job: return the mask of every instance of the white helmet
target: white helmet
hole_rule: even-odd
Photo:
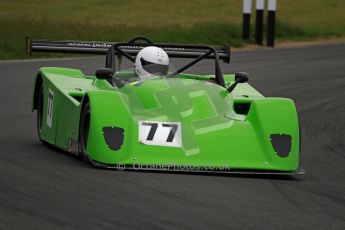
[[[162,49],[158,47],[151,46],[143,48],[138,54],[137,54],[135,62],[135,71],[138,76],[141,80],[150,79],[154,78],[158,76],[163,76],[167,75],[168,71],[169,63],[169,58],[166,52]]]

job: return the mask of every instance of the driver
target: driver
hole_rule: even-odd
[[[168,74],[169,62],[169,58],[166,52],[162,49],[158,47],[153,46],[149,46],[142,49],[137,55],[135,61],[135,71],[138,77],[142,80],[152,79],[155,78],[164,76]]]

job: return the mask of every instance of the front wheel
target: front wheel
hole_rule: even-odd
[[[90,106],[89,102],[83,107],[80,123],[80,127],[79,131],[80,137],[80,144],[81,150],[80,148],[79,154],[85,162],[90,162],[89,158],[87,154],[87,148],[89,133],[90,123],[91,113]]]

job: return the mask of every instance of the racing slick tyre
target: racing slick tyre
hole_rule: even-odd
[[[37,101],[37,106],[36,104],[37,112],[37,131],[38,137],[41,142],[44,143],[44,142],[41,137],[42,128],[43,120],[43,89],[43,85],[41,85],[39,91],[38,90]]]
[[[81,115],[79,135],[80,137],[80,147],[79,156],[85,161],[89,163],[90,163],[89,156],[88,158],[87,151],[87,147],[89,132],[90,125],[91,111],[89,102],[87,102],[82,111],[82,115]]]

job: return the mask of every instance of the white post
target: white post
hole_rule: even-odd
[[[243,0],[243,13],[246,14],[251,14],[251,0]]]
[[[255,38],[256,42],[258,45],[262,45],[263,43],[263,24],[264,6],[264,0],[256,0],[256,19],[255,34]]]
[[[243,26],[242,35],[243,39],[249,39],[250,37],[250,25],[251,7],[251,0],[243,0]]]
[[[276,0],[268,0],[268,18],[267,35],[267,46],[269,46],[274,47],[275,35],[275,17],[277,4]]]
[[[268,0],[268,10],[271,11],[276,11],[276,8],[277,4],[276,0]]]

